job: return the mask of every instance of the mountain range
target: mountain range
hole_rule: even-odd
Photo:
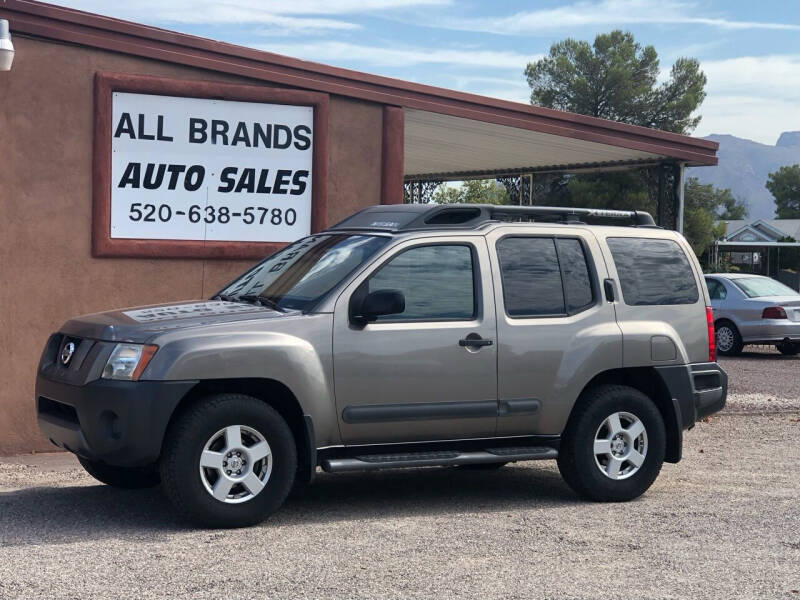
[[[718,157],[720,161],[716,167],[700,167],[687,169],[687,177],[696,177],[702,184],[711,183],[718,187],[731,189],[734,196],[747,204],[750,219],[766,219],[775,218],[775,208],[774,199],[765,186],[768,174],[777,170],[782,166],[800,163],[800,131],[788,131],[782,133],[774,146],[764,144],[730,135],[711,134],[705,138],[719,143]]]

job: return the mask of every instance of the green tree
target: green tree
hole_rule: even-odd
[[[698,257],[706,251],[715,239],[721,238],[725,233],[725,224],[718,221],[744,219],[747,214],[747,209],[744,203],[733,196],[730,189],[717,188],[711,184],[700,184],[697,178],[690,178],[686,183],[684,193],[684,234]]]
[[[640,171],[619,171],[615,172],[568,176],[566,184],[566,192],[560,200],[559,204],[568,206],[625,210],[642,210],[654,214],[656,207],[656,201],[650,197],[644,174]]]
[[[672,66],[669,78],[661,84],[657,84],[660,67],[657,53],[653,46],[643,46],[636,41],[631,33],[616,30],[606,34],[597,35],[592,46],[587,42],[569,38],[552,45],[547,56],[527,65],[525,72],[531,91],[532,104],[678,133],[688,133],[696,127],[701,116],[691,116],[705,98],[706,77],[700,69],[698,60],[691,58],[679,58]]]
[[[493,180],[470,180],[463,182],[462,186],[457,187],[443,186],[437,189],[433,197],[433,201],[441,204],[464,203],[493,204],[504,204],[508,203],[508,193],[502,185]]]
[[[553,44],[544,58],[528,64],[525,73],[531,92],[531,102],[538,105],[683,134],[691,132],[701,120],[695,113],[705,98],[706,78],[695,58],[680,58],[675,61],[666,80],[659,84],[660,63],[655,47],[638,43],[631,33],[616,30],[609,33],[597,35],[592,43],[569,38]],[[564,176],[561,182],[551,187],[558,195],[546,194],[541,202],[549,204],[643,210],[653,213],[657,208],[653,190],[657,188],[653,174],[645,169],[630,171]],[[712,210],[692,207],[684,212],[684,230],[700,232],[708,229],[718,215]],[[705,242],[698,238],[697,249]]]
[[[783,166],[777,171],[769,174],[766,187],[771,193],[775,199],[777,219],[795,219],[800,218],[800,165],[796,164],[792,166]]]

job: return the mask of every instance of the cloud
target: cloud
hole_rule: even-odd
[[[507,77],[485,76],[478,74],[467,74],[457,73],[452,75],[448,80],[454,82],[454,88],[466,92],[527,104],[530,100],[530,90],[520,68],[519,73],[514,73]],[[542,55],[532,55],[526,60],[533,61],[540,59]]]
[[[708,77],[707,98],[700,110],[703,118],[694,135],[707,135],[711,133],[729,133],[768,144],[774,144],[781,131],[800,129],[800,54],[747,56],[701,62],[701,67]]]
[[[744,94],[751,96],[773,97],[792,99],[800,108],[800,54],[785,54],[783,55],[746,56],[725,59],[701,61],[701,68],[707,75],[709,93]]]
[[[309,33],[360,29],[359,25],[346,20],[325,18],[332,15],[360,15],[423,6],[449,5],[453,0],[328,0],[272,0],[268,2],[261,0],[166,0],[137,0],[125,2],[109,2],[105,0],[50,0],[55,4],[122,19],[150,23],[174,23],[200,25],[223,24],[244,25],[266,25],[275,29],[269,33]]]
[[[446,6],[454,4],[454,0],[270,0],[267,4],[272,11],[284,14],[356,14],[368,12],[375,12],[422,6]],[[236,0],[237,5],[248,5],[259,7],[264,5],[263,0]],[[216,3],[211,0],[204,0],[211,3]],[[191,1],[186,3],[192,5]]]
[[[281,44],[257,44],[257,48],[271,52],[310,60],[330,62],[351,62],[381,67],[402,67],[425,64],[439,64],[470,67],[485,67],[514,70],[521,74],[531,56],[512,52],[475,49],[456,49],[440,48],[372,46],[336,41],[320,41],[320,42]]]
[[[787,30],[800,31],[800,25],[770,22],[738,21],[719,16],[699,15],[696,4],[671,0],[609,0],[591,1],[586,0],[555,8],[526,11],[503,17],[472,19],[450,19],[446,22],[431,22],[432,26],[510,35],[526,35],[537,32],[557,30],[566,30],[587,26],[620,26],[640,24],[659,24],[666,25],[693,24],[732,30],[755,29]]]
[[[782,131],[800,130],[800,119],[787,120],[787,116],[796,114],[797,103],[776,99],[752,97],[726,96],[711,96],[703,104],[701,113],[703,118],[699,126],[692,134],[697,137],[703,137],[712,134],[729,134],[773,146]]]
[[[159,14],[159,18],[168,21],[177,23],[210,25],[217,24],[251,24],[268,25],[279,29],[284,33],[309,32],[325,30],[348,30],[361,29],[358,24],[336,19],[299,17],[281,15],[263,11],[255,11],[239,8],[224,8],[215,5],[204,11],[193,14],[183,12],[172,8]]]

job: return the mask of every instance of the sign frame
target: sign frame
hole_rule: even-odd
[[[303,106],[313,107],[314,142],[312,151],[311,234],[326,229],[329,94],[301,90],[194,80],[184,80],[129,74],[97,72],[94,79],[94,121],[93,154],[92,257],[141,258],[250,259],[262,258],[287,245],[285,242],[261,242],[111,238],[111,225],[112,93],[117,92]]]

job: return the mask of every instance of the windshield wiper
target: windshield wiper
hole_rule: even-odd
[[[247,302],[253,302],[258,303],[263,306],[279,312],[286,312],[286,309],[282,308],[274,301],[266,297],[256,294],[243,294],[236,297],[237,300],[243,300]]]
[[[229,302],[235,302],[237,301],[237,297],[233,295],[227,294],[217,294],[210,299],[213,300],[219,300]]]

